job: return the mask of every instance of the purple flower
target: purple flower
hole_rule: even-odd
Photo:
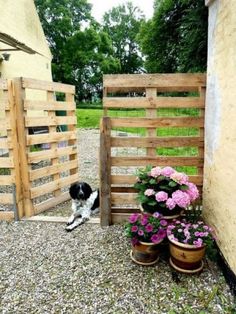
[[[149,196],[151,196],[155,194],[155,191],[152,189],[147,189],[146,191],[145,189],[144,195]]]
[[[184,183],[189,187],[188,190],[186,192],[189,196],[191,201],[193,201],[199,197],[199,192],[195,184],[194,184],[190,182],[186,182],[188,183]]]
[[[145,229],[148,233],[153,231],[153,225],[151,224],[147,224],[145,228]]]
[[[201,247],[203,243],[203,240],[199,238],[195,241],[193,241],[193,244],[197,247]]]
[[[202,227],[206,230],[209,230],[209,227],[206,225],[205,225]]]
[[[162,239],[166,237],[166,230],[162,229],[160,229],[157,234],[158,235],[160,239]]]
[[[168,224],[166,220],[160,220],[161,227],[162,226],[167,226],[167,224]]]
[[[137,232],[138,231],[138,227],[139,226],[135,225],[131,227],[131,232]]]
[[[143,230],[141,229],[138,230],[138,235],[141,236],[145,235],[144,234]]]
[[[196,229],[200,226],[198,224],[194,224],[191,226],[195,229]]]
[[[151,240],[153,243],[157,243],[161,240],[158,234],[154,234],[153,236],[152,234]]]
[[[190,198],[188,194],[187,193],[180,190],[178,190],[172,193],[172,198],[177,205],[182,208],[185,208],[190,205]]]
[[[134,223],[138,220],[139,216],[139,214],[135,214],[137,213],[133,214],[129,217],[129,221],[130,223]]]
[[[155,199],[159,202],[162,202],[167,200],[168,198],[168,194],[166,192],[160,191],[161,192],[157,192],[155,195]]]
[[[171,211],[176,205],[176,204],[172,198],[168,198],[166,202],[166,207],[170,209]]]
[[[158,218],[162,215],[158,212],[155,212],[153,215],[153,217]]]
[[[164,167],[161,171],[161,175],[168,177],[170,177],[174,172],[175,174],[175,170],[173,168],[169,167]]]
[[[132,238],[131,241],[132,245],[137,245],[139,242],[137,238]]]
[[[148,219],[146,217],[142,217],[140,223],[142,223],[140,224],[144,226],[148,223]]]
[[[193,234],[197,237],[200,236],[201,233],[198,231],[197,231]]]

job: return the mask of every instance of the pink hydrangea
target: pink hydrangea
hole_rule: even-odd
[[[188,182],[188,176],[183,173],[177,172],[175,172],[171,174],[170,178],[174,181],[182,185],[185,184],[189,183]]]
[[[166,207],[170,209],[171,211],[176,205],[176,204],[172,198],[168,198],[166,202]]]
[[[162,202],[167,200],[168,198],[168,194],[166,192],[162,191],[159,191],[161,192],[157,192],[155,195],[155,199],[159,202]]]
[[[185,208],[190,205],[190,197],[187,193],[180,190],[178,190],[173,193],[172,194],[172,198],[177,205],[182,208]]]
[[[151,169],[150,175],[153,177],[158,177],[161,173],[161,168],[159,167],[155,167]]]
[[[155,194],[155,191],[152,189],[147,189],[146,191],[145,189],[144,195],[149,196],[151,196]]]
[[[199,192],[196,185],[190,182],[187,182],[186,185],[188,185],[189,189],[185,192],[189,195],[190,199],[191,202],[198,198],[199,196]]]
[[[174,172],[175,174],[175,170],[171,167],[164,167],[161,171],[161,175],[168,177],[170,177]]]

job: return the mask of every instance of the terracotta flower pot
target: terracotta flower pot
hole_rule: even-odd
[[[193,245],[185,244],[172,240],[168,235],[169,245],[170,257],[169,261],[171,266],[176,270],[180,272],[188,274],[192,274],[200,272],[203,268],[204,264],[202,259],[205,255],[206,246],[204,245],[200,247],[196,247]]]
[[[181,211],[177,211],[179,212],[173,215],[171,211],[170,214],[171,215],[163,216],[162,215],[162,219],[167,220],[168,224],[174,219],[176,219],[180,217],[182,212]],[[145,211],[145,210],[142,205],[139,205],[140,210],[143,215],[144,213],[150,216],[153,214],[150,213]],[[157,211],[158,213],[158,210]]]
[[[140,242],[138,244],[132,245],[131,255],[131,259],[136,263],[140,265],[145,265],[147,266],[155,264],[159,259],[160,251],[160,244],[163,240],[162,238],[158,243]]]

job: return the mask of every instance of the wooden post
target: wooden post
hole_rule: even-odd
[[[151,100],[154,98],[156,98],[156,88],[146,88],[146,97]],[[146,109],[146,117],[149,118],[155,118],[157,115],[157,110],[155,107],[152,109]],[[147,155],[150,156],[156,156],[156,148],[147,148]],[[151,137],[156,137],[156,128],[150,128],[152,129],[148,129],[148,136]],[[151,101],[150,102],[151,104]]]
[[[17,132],[19,152],[20,164],[20,172],[21,170],[20,179],[22,187],[23,198],[24,198],[23,202],[25,211],[24,214],[28,217],[33,216],[34,212],[33,206],[30,193],[31,185],[29,174],[29,168],[27,156],[29,149],[26,142],[27,129],[25,127],[24,123],[25,113],[24,109],[25,89],[22,88],[22,78],[17,78],[13,80],[14,84],[15,98],[15,102],[17,122]]]
[[[74,104],[74,94],[68,93],[67,94],[66,92],[65,97],[66,102],[73,102]],[[76,150],[76,154],[70,155],[69,154],[69,159],[70,161],[75,160],[77,159],[77,163],[78,161],[78,155]],[[75,105],[75,109],[70,111],[67,111],[67,115],[70,116],[76,116],[76,107]],[[76,126],[72,125],[68,125],[68,131],[75,131],[77,135],[77,133]],[[77,139],[72,139],[74,140],[69,140],[68,143],[71,147],[72,146],[77,144]],[[78,173],[78,165],[77,168],[71,169],[70,171],[70,175],[72,175]]]
[[[18,139],[17,130],[17,122],[16,105],[14,91],[14,86],[12,80],[8,80],[8,95],[9,111],[6,111],[6,118],[8,117],[10,121],[11,129],[7,131],[7,139],[11,139],[12,147],[9,151],[9,157],[13,158],[14,167],[15,168],[11,169],[11,174],[13,178],[13,182],[15,182],[15,194],[14,196],[16,204],[16,209],[17,213],[16,214],[17,218],[22,218],[24,215],[24,209],[22,189],[20,167],[20,163],[19,156],[20,156]]]
[[[111,124],[110,117],[102,117],[100,127],[100,210],[101,226],[107,226],[112,223],[111,214],[111,144],[110,140],[111,130]]]

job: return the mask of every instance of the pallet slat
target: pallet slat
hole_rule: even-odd
[[[14,183],[14,179],[12,175],[0,175],[0,185],[10,185]]]
[[[111,118],[111,126],[112,128],[123,127],[143,127],[148,128],[169,127],[204,127],[204,118],[202,117],[180,117],[182,118],[176,117],[165,117],[161,118]]]
[[[173,167],[174,166],[202,166],[204,158],[200,157],[161,157],[137,156],[135,157],[111,157],[111,166],[140,166],[153,165],[164,166],[168,165]]]
[[[14,220],[14,212],[12,211],[0,211],[0,222],[1,220],[6,221],[10,221]]]
[[[74,94],[75,92],[75,86],[59,83],[43,81],[34,79],[27,78],[23,78],[22,81],[22,87],[25,88],[40,90],[50,91],[55,92],[70,93]]]
[[[24,100],[24,109],[27,110],[46,110],[44,111],[51,110],[66,110],[64,111],[71,110],[75,110],[76,108],[76,104],[73,102],[54,101],[44,101],[28,100]]]
[[[142,97],[103,97],[103,107],[106,108],[162,108],[204,108],[204,101],[199,97],[146,97],[148,98]]]
[[[57,180],[55,180],[49,183],[39,186],[35,187],[30,189],[30,192],[31,198],[35,198],[42,195],[52,192],[66,186],[71,184],[77,181],[78,179],[78,175],[76,174],[65,178],[61,178]]]
[[[1,193],[0,196],[0,203],[3,204],[13,204],[13,194],[11,193]]]
[[[34,205],[34,210],[35,214],[38,214],[61,203],[66,201],[70,199],[70,196],[68,192],[66,192],[58,196],[51,199],[49,199],[39,204]],[[64,217],[63,217],[64,219],[66,218]],[[39,217],[38,215],[37,217]]]
[[[187,137],[130,137],[126,138],[122,137],[111,137],[111,146],[114,147],[150,147],[154,148],[159,147],[191,147],[195,146],[202,147],[204,146],[204,140],[203,136],[201,137],[189,137],[185,136]]]
[[[138,205],[138,201],[136,200],[137,194],[138,193],[113,193],[112,191],[111,196],[111,205],[118,205],[116,204],[123,205]]]
[[[33,152],[28,154],[28,162],[30,163],[34,163],[38,162],[42,160],[49,159],[57,157],[69,155],[73,154],[77,154],[77,147],[75,146],[69,146],[71,147],[61,148],[51,149],[39,152]]]
[[[13,168],[14,166],[13,158],[11,157],[0,157],[0,168]]]

